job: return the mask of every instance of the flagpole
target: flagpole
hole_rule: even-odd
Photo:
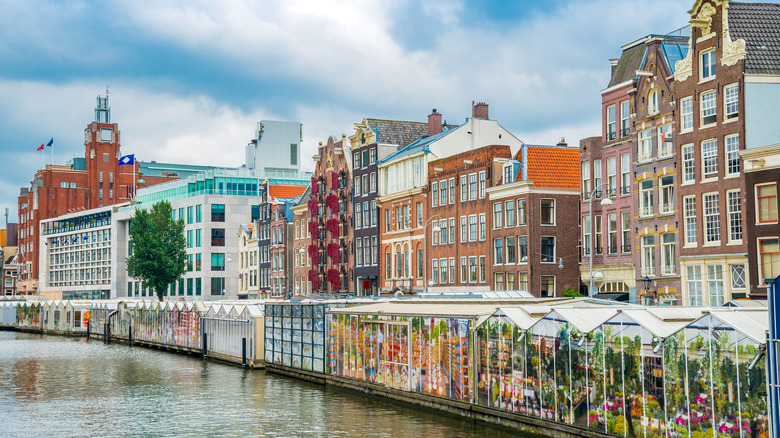
[[[133,169],[133,187],[132,200],[136,199],[135,198],[136,192],[136,168],[135,161],[133,158],[133,165],[132,163]]]

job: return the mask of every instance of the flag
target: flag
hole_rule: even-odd
[[[47,147],[51,147],[53,144],[53,136],[50,141],[46,144]]]
[[[36,151],[43,151],[44,149],[44,144],[43,142],[40,146],[40,147],[37,148]]]
[[[131,155],[126,155],[121,157],[119,160],[118,165],[134,165],[134,154],[129,154]]]

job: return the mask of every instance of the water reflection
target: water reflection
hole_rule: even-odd
[[[505,432],[428,412],[384,402],[260,371],[245,371],[238,368],[205,361],[196,356],[185,356],[119,344],[106,345],[98,341],[0,331],[0,436],[257,436],[290,437],[306,436],[351,437],[359,436],[388,437],[402,436],[434,437],[494,436]]]

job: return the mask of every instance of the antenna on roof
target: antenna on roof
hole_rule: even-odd
[[[106,97],[107,95],[107,98],[110,93],[109,87],[107,84],[106,89]]]

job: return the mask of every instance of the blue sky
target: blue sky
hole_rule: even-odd
[[[469,114],[472,100],[490,103],[490,115],[527,143],[552,144],[564,137],[570,145],[600,132],[600,92],[609,81],[609,58],[619,57],[621,46],[651,33],[663,33],[685,26],[692,0],[627,1],[623,0],[532,1],[348,1],[317,0],[257,1],[137,1],[129,2],[6,0],[0,2],[0,208],[9,206],[13,223],[19,187],[27,186],[41,164],[40,143],[55,137],[55,163],[61,164],[74,156],[83,156],[83,129],[94,117],[95,98],[109,87],[112,118],[122,131],[122,152],[144,160],[235,166],[242,164],[244,148],[260,119],[301,121],[304,125],[303,164],[309,169],[316,144],[329,136],[352,132],[352,125],[365,117],[423,121],[434,107],[451,123],[461,123]]]

